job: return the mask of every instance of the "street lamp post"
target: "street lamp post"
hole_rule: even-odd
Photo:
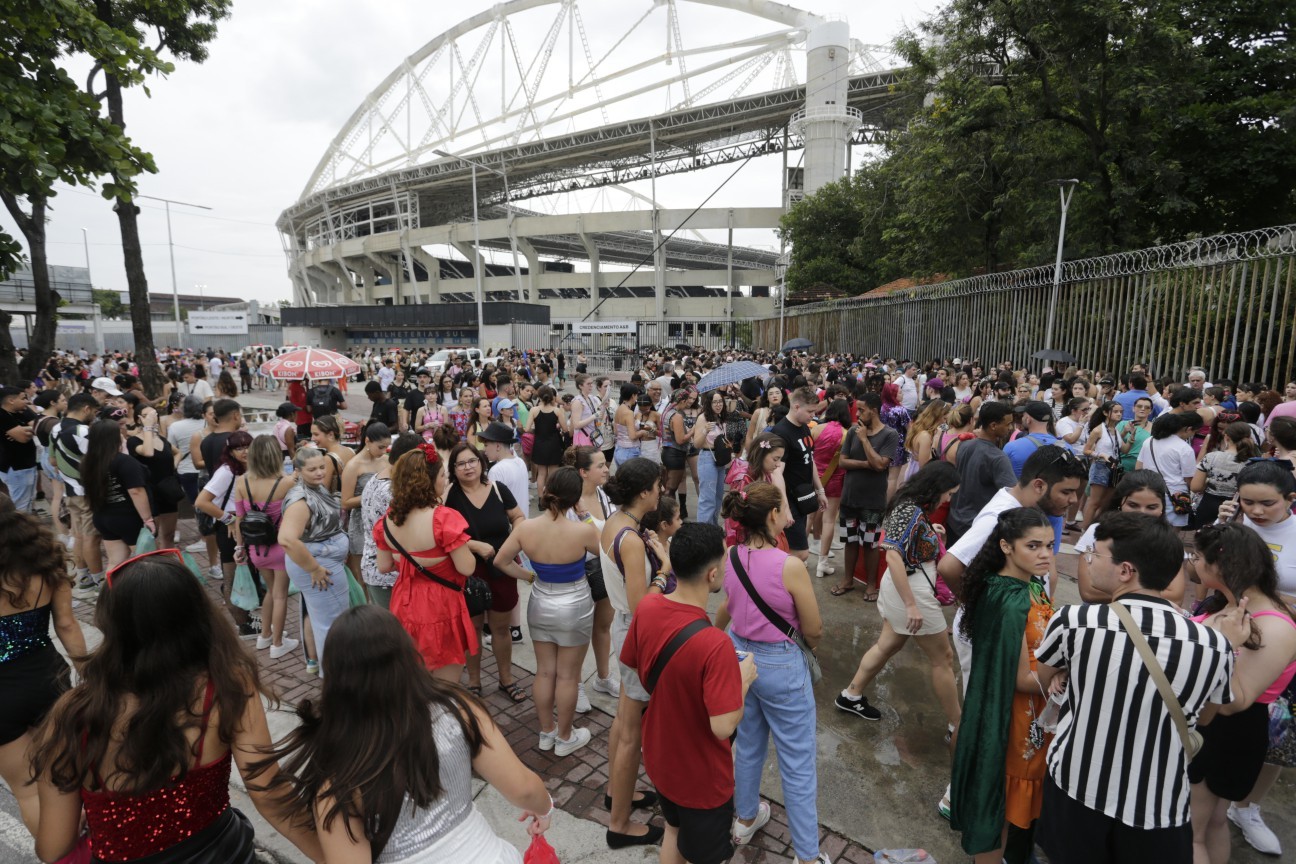
[[[497,170],[469,158],[440,149],[433,149],[434,153],[444,158],[456,159],[469,165],[471,170],[473,213],[474,247],[478,260],[474,262],[474,268],[476,287],[476,299],[479,343],[484,337],[484,323],[483,304],[484,292],[482,272],[484,261],[480,244],[477,180],[477,167],[504,178],[506,202],[509,200],[508,183],[506,171]],[[512,249],[515,274],[519,296],[523,293],[519,266],[517,245],[510,230],[510,242]]]
[[[1044,351],[1051,350],[1054,329],[1056,309],[1059,297],[1068,205],[1079,179],[1060,179],[1051,182],[1057,185],[1059,191],[1061,206],[1060,227],[1057,247],[1054,278],[1050,300],[1044,345]]]
[[[178,300],[178,287],[174,256],[174,245],[172,241],[172,236],[170,212],[170,204],[172,203],[204,210],[211,210],[212,208],[205,206],[152,196],[136,194],[135,198],[163,201],[166,211],[166,215],[171,272],[173,285],[173,305],[176,328],[177,348],[183,348],[183,331]]]

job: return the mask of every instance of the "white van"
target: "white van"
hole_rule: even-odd
[[[447,367],[451,354],[459,356],[462,366],[465,359],[475,369],[480,370],[484,364],[485,354],[480,348],[456,347],[440,349],[429,358],[425,365],[434,379],[441,375]]]

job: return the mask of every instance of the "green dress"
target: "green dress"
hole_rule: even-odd
[[[1006,819],[1006,756],[1021,647],[1031,603],[1031,583],[1010,577],[989,575],[985,592],[977,606],[973,623],[974,651],[953,763],[951,789],[951,826],[962,832],[963,851],[973,855],[999,848]]]

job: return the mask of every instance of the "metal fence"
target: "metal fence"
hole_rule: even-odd
[[[1296,224],[1244,232],[1065,263],[1055,319],[1053,348],[1073,353],[1082,367],[1118,372],[1135,362],[1149,362],[1156,374],[1183,375],[1190,366],[1203,366],[1211,377],[1282,384],[1296,377]],[[789,309],[783,322],[783,338],[808,337],[819,351],[851,351],[918,360],[954,356],[1029,365],[1031,354],[1043,347],[1054,271],[1052,265],[952,281],[896,292],[879,298],[852,298]],[[754,321],[754,346],[774,351],[780,347],[780,319]]]

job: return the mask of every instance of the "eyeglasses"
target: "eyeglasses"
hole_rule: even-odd
[[[454,466],[457,469],[461,468],[474,467],[480,465],[479,460],[475,459],[467,460],[456,462]]]
[[[1101,553],[1094,550],[1091,550],[1081,553],[1082,557],[1088,564],[1092,564],[1095,557],[1106,557],[1115,561],[1114,556],[1108,553]]]
[[[143,559],[156,556],[172,556],[183,565],[185,564],[182,551],[176,547],[166,549],[159,549],[137,555],[127,559],[114,567],[108,569],[105,575],[107,586],[111,588],[114,575],[127,566]]]

